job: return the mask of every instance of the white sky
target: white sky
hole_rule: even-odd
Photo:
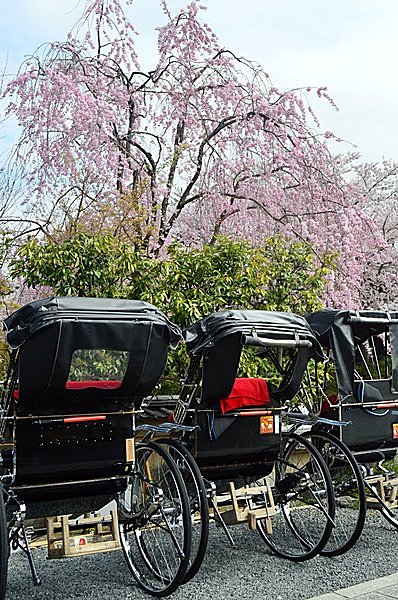
[[[249,59],[258,61],[270,75],[274,84],[281,89],[311,85],[327,86],[340,111],[336,113],[327,103],[315,104],[323,130],[331,130],[344,139],[356,145],[364,161],[379,161],[384,157],[398,160],[398,82],[397,73],[398,51],[398,0],[201,0],[209,9],[202,16],[213,28],[222,45]],[[10,73],[14,73],[22,60],[44,42],[64,39],[84,6],[85,0],[0,0],[0,69]],[[156,46],[155,27],[163,22],[158,0],[135,0],[128,11],[141,35],[136,39],[142,63],[146,66],[152,65]],[[0,145],[3,149],[12,140],[12,133],[3,129],[0,133]],[[187,4],[186,0],[168,0],[172,10]],[[342,151],[356,148],[345,145],[340,147]]]

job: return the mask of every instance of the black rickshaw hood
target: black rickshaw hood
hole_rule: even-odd
[[[181,338],[180,329],[167,318],[163,312],[153,305],[147,302],[139,300],[80,297],[59,297],[55,296],[32,302],[22,307],[4,320],[3,325],[6,331],[7,341],[12,348],[18,348],[35,333],[59,320],[86,321],[103,319],[107,321],[138,321],[142,320],[157,322],[166,325],[170,336],[169,342],[172,347],[176,346]]]
[[[306,315],[306,319],[313,330],[317,333],[319,340],[323,347],[332,349],[337,376],[338,390],[342,399],[352,396],[354,384],[355,356],[355,345],[366,340],[372,335],[384,332],[388,328],[390,335],[392,362],[392,388],[398,391],[398,313],[374,310],[361,310],[323,309],[312,314]]]
[[[149,303],[137,300],[67,297],[51,297],[25,305],[5,320],[4,325],[7,331],[7,340],[11,347],[18,350],[18,412],[21,416],[40,410],[42,414],[66,413],[76,411],[79,404],[81,411],[86,412],[88,406],[95,405],[97,410],[114,410],[135,405],[152,392],[166,366],[169,346],[176,346],[181,337],[180,329],[168,320],[161,310]],[[97,350],[107,356],[125,357],[126,364],[120,372],[109,367],[103,374],[88,370],[85,384],[78,384],[85,379],[80,372],[73,374],[73,364],[90,363],[89,354]],[[115,382],[110,387],[106,382],[114,378]]]
[[[254,332],[261,332],[269,338],[276,340],[287,338],[293,339],[298,336],[303,340],[311,341],[312,355],[323,361],[324,356],[319,342],[304,317],[292,313],[275,311],[253,310],[225,310],[223,311],[215,312],[194,323],[183,331],[183,335],[189,353],[193,355],[200,355],[206,348],[210,348],[226,337],[240,332],[245,335],[250,335]]]

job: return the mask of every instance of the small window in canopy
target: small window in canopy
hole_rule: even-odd
[[[126,373],[129,360],[129,351],[100,348],[96,349],[78,349],[74,351],[66,384],[66,388],[71,390],[76,389],[94,388],[105,389],[116,389],[121,386],[123,380]]]

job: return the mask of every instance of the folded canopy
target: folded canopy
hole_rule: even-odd
[[[322,360],[323,354],[317,339],[306,320],[302,317],[293,313],[257,310],[227,310],[213,313],[196,322],[184,330],[183,334],[189,353],[196,355],[215,345],[226,337],[239,333],[249,336],[253,334],[265,337],[275,341],[293,341],[298,338],[310,342],[314,354]]]

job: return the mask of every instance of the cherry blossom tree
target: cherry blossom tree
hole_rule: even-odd
[[[398,163],[391,160],[384,160],[380,163],[358,163],[359,156],[350,156],[351,171],[356,187],[360,191],[359,203],[378,227],[387,245],[386,249],[374,260],[369,260],[370,266],[364,278],[362,300],[366,305],[393,308],[398,311]]]
[[[363,163],[355,166],[354,171],[356,178],[356,182],[363,195],[363,206],[372,219],[378,224],[387,242],[392,246],[398,247],[398,163],[391,160],[384,160],[380,163]]]
[[[152,70],[145,72],[140,66],[134,43],[135,30],[120,0],[88,0],[81,18],[65,43],[54,43],[38,50],[21,68],[19,74],[7,85],[5,94],[9,101],[7,114],[17,118],[22,132],[8,167],[19,170],[19,181],[23,183],[25,215],[30,227],[43,230],[48,235],[71,235],[78,225],[92,231],[107,230],[154,255],[164,252],[171,240],[180,239],[187,243],[211,242],[218,233],[231,234],[257,242],[275,233],[312,242],[321,252],[335,250],[337,270],[329,283],[329,303],[359,306],[365,265],[388,249],[384,239],[357,199],[361,189],[344,179],[342,165],[328,150],[327,141],[333,134],[321,128],[308,100],[313,93],[333,104],[325,88],[280,91],[261,67],[222,47],[213,31],[201,21],[199,0],[193,0],[176,17],[171,14],[165,0],[160,1],[167,23],[158,28],[158,59]]]

